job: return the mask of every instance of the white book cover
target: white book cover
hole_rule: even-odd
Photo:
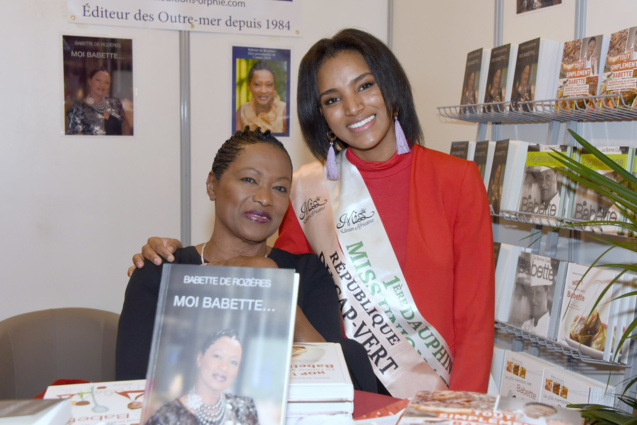
[[[544,372],[544,389],[542,392],[541,401],[550,405],[557,407],[565,407],[569,404],[584,404],[589,403],[600,404],[613,407],[615,399],[615,390],[611,387],[607,388],[606,384],[588,377],[567,370],[551,368],[547,368]]]
[[[522,247],[510,244],[502,243],[499,250],[495,271],[495,320],[502,322],[507,322],[509,317],[511,300],[515,286],[515,279],[517,271],[517,266],[518,258],[523,249]]]
[[[20,400],[0,400],[0,424],[5,425],[65,425],[71,421],[71,401],[63,400],[20,399],[19,399]]]
[[[599,93],[600,77],[603,72],[610,39],[602,35],[594,35],[562,43],[562,50],[560,56],[560,65],[558,71],[558,85],[556,93],[557,98],[565,98],[595,96]],[[576,104],[566,102],[559,104],[566,108],[584,109],[588,107],[594,107],[594,104],[586,104],[583,99]]]
[[[60,399],[69,400],[71,405],[72,424],[83,425],[94,425],[107,423],[113,425],[138,424],[141,418],[141,411],[144,399],[146,380],[131,380],[129,381],[119,381],[92,383],[85,383],[49,386],[44,395],[44,399]]]
[[[594,267],[589,270],[589,266],[572,263],[568,263],[562,304],[561,321],[558,332],[558,342],[577,350],[583,354],[599,360],[609,360],[612,354],[610,348],[612,341],[609,337],[608,329],[614,329],[618,316],[612,314],[611,300],[614,291],[610,290],[605,293],[599,303],[598,301],[604,290],[616,276],[616,272],[604,268]]]
[[[517,211],[532,215],[532,219],[535,224],[557,226],[557,217],[565,217],[566,207],[572,185],[557,169],[565,167],[552,156],[556,151],[563,153],[568,156],[572,156],[572,147],[567,145],[553,145],[529,144],[527,151],[523,179],[520,191],[520,198]]]
[[[507,322],[527,332],[546,338],[549,332],[549,328],[552,318],[551,314],[555,289],[558,287],[557,280],[560,261],[556,259],[523,251],[518,257],[514,287],[514,291],[510,303],[510,310]]]
[[[619,106],[633,106],[637,105],[634,94],[629,93],[637,88],[637,76],[635,72],[637,68],[637,26],[616,31],[610,35],[610,43],[601,80],[599,93],[603,95],[610,94],[618,94],[623,92],[628,95],[622,100],[618,97],[614,97],[603,98],[607,106],[612,108]]]
[[[287,417],[301,416],[319,414],[352,414],[354,410],[354,405],[353,401],[339,401],[329,402],[326,401],[322,402],[291,402],[287,404]]]
[[[353,401],[354,389],[340,345],[336,343],[305,343],[293,345],[288,396],[289,404],[294,402],[339,401]]]
[[[573,200],[570,210],[569,218],[578,221],[598,221],[603,220],[620,221],[624,221],[624,217],[616,206],[607,198],[580,184],[578,184],[575,189]],[[613,180],[619,181],[620,177],[617,173],[605,164],[600,161],[594,154],[583,148],[579,149],[577,157],[580,163]],[[625,169],[630,170],[632,158],[634,157],[633,149],[626,146],[602,146],[597,149]],[[601,229],[604,233],[617,234],[622,232],[621,228],[611,225],[595,226],[595,229]]]
[[[232,420],[240,422],[284,423],[289,381],[294,322],[297,305],[298,275],[291,269],[208,266],[164,263],[147,376],[147,385],[141,423],[146,423],[150,419],[161,422],[170,417],[177,417],[184,421]]]
[[[496,393],[499,394],[501,393],[501,387],[502,375],[504,371],[505,360],[505,356],[508,350],[507,350],[496,345],[495,344],[492,358],[491,369],[491,375],[495,384],[496,388]],[[489,393],[491,393],[490,389],[489,387]]]
[[[506,351],[500,387],[500,393],[502,396],[518,398],[530,401],[540,401],[543,384],[543,378],[544,368],[556,366],[554,364],[542,359],[523,352]]]

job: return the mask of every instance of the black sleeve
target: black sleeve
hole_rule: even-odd
[[[154,324],[161,278],[161,266],[157,266],[145,259],[145,264],[143,268],[134,271],[128,283],[122,310],[119,321],[116,349],[116,380],[145,379],[147,371],[152,341]]]

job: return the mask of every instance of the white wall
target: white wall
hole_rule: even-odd
[[[0,92],[3,100],[0,107],[1,183],[0,233],[3,242],[0,249],[0,319],[33,310],[71,306],[82,306],[120,312],[131,258],[150,235],[180,236],[180,175],[179,32],[171,31],[73,24],[68,22],[65,0],[11,0],[1,2],[0,25]],[[296,90],[296,70],[302,54],[320,37],[330,36],[342,27],[357,26],[387,40],[387,0],[304,1],[304,37],[298,38],[241,36],[207,33],[191,33],[192,135],[192,240],[197,244],[209,236],[213,210],[204,190],[204,182],[217,149],[229,135],[230,117],[231,46],[235,43],[292,49],[293,94]],[[62,35],[133,38],[135,110],[135,137],[65,136],[63,126]],[[282,139],[292,154],[295,167],[310,159],[302,142],[297,122],[293,117],[291,137]]]

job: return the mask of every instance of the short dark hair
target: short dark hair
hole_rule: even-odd
[[[233,329],[221,329],[207,336],[202,345],[200,350],[202,354],[205,354],[209,347],[215,343],[218,340],[223,337],[227,337],[231,339],[236,340],[241,346],[241,341],[239,340],[238,333]]]
[[[110,77],[110,73],[106,67],[99,67],[94,69],[88,74],[88,78],[90,79],[94,77],[98,72],[104,72],[108,74]]]
[[[248,76],[248,83],[250,83],[251,82],[255,72],[261,70],[265,70],[269,71],[275,78],[275,74],[273,69],[268,62],[264,61],[258,61],[253,64],[249,71]]]
[[[263,133],[259,127],[251,131],[247,125],[243,130],[235,132],[235,134],[223,143],[217,152],[212,165],[212,171],[218,181],[229,166],[243,150],[247,145],[252,144],[265,143],[276,147],[282,150],[287,156],[292,167],[292,162],[288,153],[283,144],[267,130]]]
[[[317,74],[324,61],[334,57],[342,51],[352,51],[361,54],[367,63],[380,89],[390,117],[395,111],[411,147],[415,143],[421,144],[423,140],[422,130],[416,113],[410,84],[405,72],[396,57],[384,43],[369,33],[355,29],[344,29],[329,39],[325,38],[320,40],[312,46],[302,59],[299,70],[297,97],[297,110],[301,129],[307,145],[314,156],[323,162],[326,158],[329,145],[327,134],[330,130],[321,112],[317,80]],[[342,148],[346,146],[345,142],[337,139],[337,145]]]

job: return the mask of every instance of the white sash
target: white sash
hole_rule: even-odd
[[[419,390],[447,389],[453,360],[448,345],[437,331],[423,317],[417,309],[377,211],[360,173],[347,159],[343,150],[337,156],[340,180],[327,181],[324,167],[318,162],[305,165],[294,174],[291,199],[294,210],[307,239],[329,270],[337,286],[345,330],[348,337],[356,340],[366,348],[377,376],[393,396],[403,398],[411,397]]]

